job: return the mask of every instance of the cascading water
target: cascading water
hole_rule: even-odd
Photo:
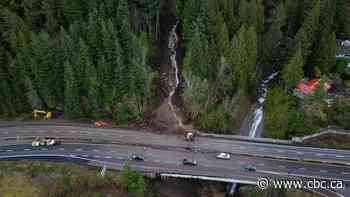
[[[268,89],[268,85],[272,79],[274,79],[278,74],[278,72],[275,72],[262,81],[262,82],[259,89],[260,89],[260,96],[257,101],[256,108],[254,111],[254,115],[252,123],[250,127],[249,128],[249,136],[252,137],[260,137],[261,133],[258,133],[259,127],[260,129],[263,121],[263,104],[265,101],[267,95]]]
[[[174,116],[178,123],[179,127],[183,127],[182,119],[176,114],[176,110],[174,104],[172,103],[173,99],[173,97],[180,83],[179,75],[179,71],[176,58],[177,52],[176,54],[176,49],[178,41],[178,36],[176,32],[177,27],[179,23],[178,20],[172,29],[169,36],[169,41],[168,46],[170,53],[170,58],[172,67],[175,71],[175,86],[171,81],[170,84],[171,90],[167,99],[168,99],[168,104]]]

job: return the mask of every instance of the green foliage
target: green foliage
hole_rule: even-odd
[[[337,31],[338,36],[342,38],[349,38],[350,36],[350,26],[348,25],[350,22],[350,5],[349,1],[345,0],[336,0],[335,5],[336,5],[335,18],[335,24]]]
[[[236,78],[238,82],[239,89],[243,94],[247,94],[251,90],[255,88],[258,80],[258,75],[256,66],[257,62],[257,41],[256,32],[254,27],[247,28],[243,25],[238,32],[234,39],[232,53],[230,62],[233,68],[232,78]]]
[[[289,130],[290,132],[289,123],[289,116],[293,103],[293,99],[289,95],[285,93],[283,89],[276,87],[271,89],[268,93],[266,101],[264,104],[265,120],[265,126],[266,134],[268,137],[280,139],[284,139],[288,138]]]
[[[150,39],[155,37],[157,22],[157,11],[149,10],[159,8],[159,1],[152,1],[146,0],[134,2],[123,0],[116,1],[110,0],[101,2],[74,0],[73,1],[63,0],[54,1],[50,0],[37,0],[23,3],[3,1],[0,4],[1,13],[0,18],[0,59],[1,63],[0,70],[3,74],[0,95],[2,102],[0,109],[0,115],[13,116],[23,112],[27,112],[29,107],[64,111],[67,118],[88,117],[96,118],[106,114],[113,114],[117,109],[116,104],[128,100],[134,102],[127,104],[131,111],[128,120],[134,118],[143,112],[148,101],[149,92],[147,85],[152,72],[148,65],[151,57],[149,48]]]
[[[186,76],[187,81],[186,79],[187,86],[183,95],[185,107],[186,107],[186,110],[189,114],[189,118],[190,116],[193,120],[197,118],[199,114],[205,112],[207,108],[209,96],[209,85],[207,80],[201,80],[200,78],[193,75],[189,74],[189,76]]]
[[[202,112],[204,113],[199,114],[198,120],[196,123],[197,128],[212,130],[212,131],[216,131],[216,133],[229,134],[233,126],[233,121],[232,116],[223,105],[219,105],[215,106],[209,106],[207,111]]]
[[[262,36],[259,47],[259,58],[261,62],[265,65],[274,64],[281,65],[286,59],[286,48],[282,45],[285,43],[284,34],[282,30],[286,26],[287,22],[286,9],[284,3],[280,3],[273,11],[272,18],[272,23],[266,33]],[[272,69],[271,66],[266,69]]]
[[[285,65],[282,71],[282,79],[283,79],[286,86],[288,88],[295,86],[303,77],[303,67],[304,63],[303,58],[301,52],[301,50],[300,47],[289,61],[287,65]]]
[[[65,97],[64,102],[64,109],[65,115],[69,118],[76,118],[81,116],[82,114],[80,107],[79,93],[78,88],[78,84],[74,75],[74,72],[72,67],[69,62],[66,62],[64,66],[65,68],[64,78],[65,84],[65,89],[64,93]]]
[[[311,52],[311,48],[314,43],[316,40],[316,33],[319,28],[320,8],[320,0],[316,0],[316,1],[312,9],[308,14],[303,23],[301,27],[298,31],[295,38],[298,44],[300,44],[302,54],[304,59],[308,58]],[[296,46],[299,47],[298,45]]]
[[[123,169],[122,174],[119,180],[120,185],[128,192],[132,194],[133,196],[138,197],[143,197],[145,194],[145,184],[143,176],[141,173],[134,171],[127,165],[125,165]]]
[[[350,103],[348,100],[344,100],[340,99],[336,102],[334,109],[330,112],[331,121],[337,125],[338,125],[344,128],[345,129],[350,129]]]
[[[336,62],[335,68],[332,71],[336,73],[343,74],[345,71],[346,66],[350,63],[350,60],[344,58],[342,59],[338,59]]]

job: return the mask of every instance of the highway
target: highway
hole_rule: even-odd
[[[58,158],[78,160],[99,166],[107,164],[109,168],[120,169],[126,161],[135,169],[151,173],[165,173],[198,176],[220,178],[229,182],[233,180],[240,183],[256,184],[258,179],[264,177],[275,179],[279,178],[308,179],[316,178],[324,180],[343,180],[346,185],[350,185],[350,151],[342,150],[292,146],[249,142],[245,141],[220,139],[216,138],[199,137],[192,143],[184,141],[183,137],[156,134],[136,131],[117,129],[101,129],[92,127],[88,125],[46,125],[36,124],[30,125],[22,124],[11,125],[0,124],[0,159],[31,158]],[[25,137],[47,136],[67,138],[71,140],[59,146],[47,148],[35,148],[30,145],[30,141]],[[350,196],[349,192],[346,188],[335,192],[328,190],[319,190],[324,196]],[[214,158],[218,152],[227,152],[232,154],[232,158],[228,160],[221,160]],[[135,153],[145,155],[145,162],[129,161],[130,156]],[[184,158],[196,159],[199,166],[185,166],[181,163]],[[256,166],[256,172],[247,172],[244,168],[249,165]],[[13,138],[19,140],[7,140]]]

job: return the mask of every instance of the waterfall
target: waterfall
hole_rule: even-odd
[[[260,95],[257,101],[256,108],[254,111],[253,121],[250,127],[249,128],[249,136],[252,137],[260,137],[261,133],[258,133],[259,129],[262,129],[263,115],[264,115],[263,110],[263,104],[265,101],[267,94],[268,90],[268,86],[271,80],[275,78],[278,74],[278,72],[274,72],[261,82],[260,89],[259,87],[260,93]]]
[[[172,29],[169,36],[169,41],[168,46],[170,53],[170,58],[172,67],[175,71],[175,85],[172,83],[170,84],[171,90],[167,99],[168,99],[168,104],[172,112],[180,127],[183,127],[182,119],[176,114],[176,110],[174,104],[172,103],[173,97],[180,83],[179,76],[179,71],[176,58],[177,52],[176,54],[176,49],[178,41],[178,36],[176,32],[177,27],[179,23],[178,20]]]

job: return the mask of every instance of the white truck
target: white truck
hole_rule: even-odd
[[[34,147],[47,146],[53,146],[61,144],[59,143],[61,142],[53,138],[39,138],[35,139],[32,143],[33,148]]]

